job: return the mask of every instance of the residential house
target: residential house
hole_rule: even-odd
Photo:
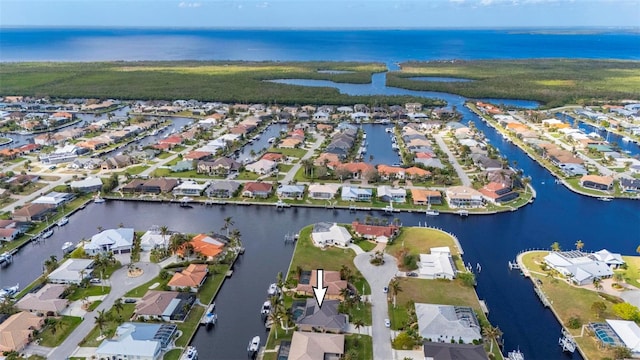
[[[103,184],[100,178],[94,177],[88,177],[88,178],[71,182],[70,185],[71,190],[84,193],[98,191],[102,189]]]
[[[46,284],[35,292],[30,292],[28,293],[14,304],[18,309],[45,316],[58,316],[68,307],[69,303],[68,299],[61,298],[67,286],[60,284]]]
[[[614,259],[615,263],[609,264],[599,257],[576,250],[563,252],[553,251],[544,257],[544,262],[550,267],[565,276],[576,285],[584,285],[592,283],[595,278],[607,278],[613,276],[612,266],[617,266],[618,259]]]
[[[47,276],[49,283],[60,284],[80,284],[83,280],[91,277],[94,263],[93,259],[75,259],[68,259],[61,264]]]
[[[288,149],[298,148],[303,141],[299,139],[295,138],[284,138],[278,145],[279,148],[290,148]]]
[[[347,177],[355,179],[368,179],[375,175],[376,170],[374,166],[370,164],[363,162],[349,162],[337,166],[336,173],[341,175]]]
[[[450,207],[454,207],[471,208],[480,207],[484,206],[484,198],[480,192],[470,187],[464,186],[451,186],[453,187],[448,187],[445,193]]]
[[[109,158],[104,161],[101,165],[101,169],[103,170],[118,169],[126,167],[130,165],[134,164],[134,160],[131,156],[125,155],[116,155]]]
[[[439,159],[435,158],[416,157],[414,160],[415,163],[418,163],[423,165],[428,168],[434,168],[443,169],[446,167],[445,166]]]
[[[287,360],[327,360],[342,359],[345,352],[345,337],[341,334],[332,334],[294,331],[289,348]]]
[[[279,185],[276,191],[279,198],[301,199],[304,197],[305,185]]]
[[[126,322],[119,326],[116,330],[115,336],[102,342],[95,351],[96,358],[101,359],[126,359],[149,360],[158,360],[162,359],[162,351],[168,348],[177,331],[177,326],[174,324],[156,324],[133,322]]]
[[[471,307],[433,304],[415,303],[415,310],[418,321],[418,330],[421,337],[434,342],[450,343],[454,342],[470,344],[482,339],[481,330],[478,320],[474,311]]]
[[[55,213],[55,208],[53,205],[47,204],[27,203],[22,207],[13,211],[11,218],[14,220],[22,222],[39,221],[43,221]]]
[[[610,176],[587,175],[583,175],[580,180],[580,185],[584,187],[604,191],[611,190],[613,186],[614,178]]]
[[[623,192],[640,192],[640,179],[639,179],[620,178],[619,181],[620,187]]]
[[[178,180],[174,179],[158,178],[154,178],[148,180],[144,182],[140,188],[140,192],[145,193],[158,194],[163,193],[167,193],[172,191],[174,187],[178,185]]]
[[[482,187],[479,191],[484,197],[486,200],[495,204],[511,201],[519,197],[519,193],[512,191],[511,186],[504,183],[493,182],[489,182],[488,184]]]
[[[380,164],[377,168],[378,173],[382,179],[386,180],[403,179],[405,178],[405,169],[401,167],[390,166],[382,164]]]
[[[308,197],[314,199],[324,199],[326,200],[333,199],[336,195],[340,187],[340,184],[310,184],[308,188]]]
[[[82,153],[80,148],[74,145],[65,145],[64,147],[58,148],[51,153],[47,154],[40,154],[39,159],[42,163],[47,165],[73,161],[76,157]]]
[[[451,255],[450,247],[435,247],[430,249],[430,254],[420,254],[419,272],[422,277],[429,279],[446,279],[451,280],[456,277],[456,268]]]
[[[423,351],[425,359],[432,360],[489,360],[483,344],[460,344],[456,342],[444,342],[424,341],[423,346]]]
[[[244,186],[242,194],[243,197],[262,198],[268,198],[271,194],[273,190],[272,184],[263,182],[247,182]]]
[[[372,189],[354,187],[348,186],[343,186],[341,190],[341,199],[344,201],[353,201],[366,202],[371,201],[373,194]]]
[[[359,223],[357,220],[352,223],[352,230],[356,235],[365,239],[372,240],[377,242],[386,243],[390,241],[399,234],[399,227],[395,225],[371,225]]]
[[[89,243],[84,245],[84,249],[87,254],[92,256],[105,253],[112,252],[116,254],[130,253],[132,249],[134,240],[134,228],[118,228],[116,229],[108,229],[92,236]]]
[[[494,171],[499,170],[503,168],[502,162],[496,159],[489,158],[488,156],[481,154],[471,154],[470,156],[476,166],[485,171]]]
[[[348,324],[348,319],[347,315],[338,312],[339,300],[324,300],[321,308],[314,298],[308,298],[305,303],[298,306],[303,311],[299,312],[293,312],[302,314],[294,320],[299,330],[303,331],[314,332],[341,333],[346,331]]]
[[[431,204],[438,205],[442,203],[442,195],[440,191],[434,190],[421,189],[411,188],[411,194],[412,200],[414,205],[427,205]]]
[[[31,341],[35,332],[39,331],[43,326],[46,318],[24,311],[12,315],[0,324],[0,354],[6,352],[10,352],[14,351],[19,352],[23,350]]]
[[[272,162],[280,163],[284,162],[286,159],[285,155],[281,153],[267,152],[260,158],[263,160],[274,161]]]
[[[212,161],[199,161],[197,165],[197,173],[205,173],[211,175],[226,176],[231,173],[236,172],[240,169],[242,165],[238,162],[230,158],[222,157]]]
[[[314,161],[314,165],[317,166],[325,166],[325,165],[330,168],[334,168],[340,164],[340,159],[338,155],[330,153],[321,153]]]
[[[194,150],[195,151],[191,151],[183,156],[184,161],[185,160],[192,160],[190,161],[199,160],[203,160],[208,158],[213,154],[209,153],[211,152]]]
[[[213,181],[205,191],[205,195],[209,197],[224,198],[229,198],[234,197],[241,185],[240,183],[233,181]]]
[[[328,270],[323,272],[323,285],[327,287],[327,290],[325,294],[325,299],[334,300],[343,300],[344,291],[350,287],[346,280],[341,279],[339,271],[330,271]],[[313,296],[314,294],[313,288],[317,282],[317,273],[316,269],[311,271],[303,271],[303,276],[301,276],[297,286],[296,287],[296,294],[303,296]]]
[[[395,188],[385,185],[381,185],[383,186],[378,186],[377,191],[377,197],[381,200],[386,202],[405,203],[407,194],[406,189],[402,188]]]
[[[190,264],[187,268],[174,274],[167,284],[171,290],[178,290],[188,288],[192,292],[197,292],[204,283],[208,275],[208,266],[205,264]]]
[[[190,171],[194,169],[194,162],[191,160],[182,160],[180,161],[179,161],[174,165],[170,167],[171,171],[174,172],[181,172]]]
[[[169,242],[172,232],[169,231],[166,235],[163,236],[159,226],[153,226],[140,237],[140,243],[142,251],[149,251],[155,248],[163,248],[168,247]]]
[[[189,180],[183,182],[177,186],[173,188],[172,193],[175,196],[201,196],[204,191],[209,187],[209,181],[202,184]]]
[[[228,243],[228,239],[227,239],[221,235],[210,236],[205,234],[198,234],[191,239],[189,243],[193,249],[194,253],[200,254],[209,260],[212,260],[223,251],[224,247]],[[176,252],[178,255],[185,256],[185,251],[186,247],[184,246],[179,249]]]
[[[195,295],[189,292],[158,291],[154,290],[150,290],[136,303],[133,318],[140,320],[155,320],[169,322],[177,321],[182,322],[187,316],[196,299]]]
[[[347,247],[351,242],[352,237],[347,229],[334,223],[326,222],[322,222],[314,224],[311,236],[314,245],[320,247],[324,247],[329,245]]]
[[[75,197],[73,194],[67,193],[63,193],[53,191],[45,195],[40,196],[32,201],[32,204],[44,204],[53,206],[57,207],[70,201]]]
[[[261,159],[253,163],[246,165],[245,168],[247,170],[253,172],[257,174],[262,175],[270,174],[277,170],[277,163],[273,161]]]

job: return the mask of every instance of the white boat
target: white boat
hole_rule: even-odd
[[[612,198],[608,197],[599,197],[598,200],[603,201],[604,201],[608,202],[613,200]]]
[[[63,254],[67,255],[66,254],[71,252],[74,250],[75,246],[73,242],[65,242],[62,247]]]
[[[274,143],[276,139],[275,137],[272,137],[268,139],[268,143]]]
[[[185,351],[181,357],[181,360],[197,360],[198,358],[198,353],[195,347],[191,346],[188,346]]]
[[[621,140],[624,142],[630,142],[631,140],[631,138],[625,136],[624,138],[623,136]]]
[[[69,221],[69,218],[67,217],[62,217],[57,223],[58,226],[62,226],[66,225]]]
[[[469,214],[470,213],[466,210],[458,210],[456,213],[462,217],[464,216],[468,216]]]
[[[259,336],[255,336],[250,342],[247,348],[247,350],[249,353],[250,354],[254,354],[259,350],[260,344],[260,338]]]
[[[105,201],[105,199],[101,198],[100,193],[99,191],[98,193],[94,198],[94,203],[104,203]]]
[[[276,283],[271,283],[268,289],[268,294],[269,296],[273,296],[277,295],[279,291],[278,287]]]
[[[520,349],[509,352],[508,353],[508,360],[524,360],[524,356],[520,350],[518,350]]]
[[[217,315],[214,311],[215,307],[215,303],[212,303],[208,308],[202,319],[201,323],[205,325],[215,325],[217,320]]]
[[[394,129],[392,128],[385,128],[385,132],[389,133],[393,133]]]
[[[426,215],[431,216],[437,216],[439,215],[439,211],[437,210],[426,210]]]
[[[16,284],[16,285],[12,287],[8,287],[0,289],[0,300],[4,300],[5,298],[9,298],[18,293],[19,288],[19,284]]]
[[[45,232],[42,234],[42,238],[48,238],[52,236],[54,232],[53,229],[49,229],[49,230]]]
[[[261,315],[265,316],[269,314],[271,311],[271,302],[269,301],[265,301],[262,306],[260,311],[261,313]]]

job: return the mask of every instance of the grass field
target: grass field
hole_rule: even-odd
[[[394,240],[392,244],[386,247],[386,252],[397,257],[397,253],[404,247],[408,248],[409,253],[416,255],[430,253],[430,248],[435,247],[447,246],[450,248],[452,257],[459,271],[464,269],[464,265],[460,256],[460,252],[451,236],[441,231],[432,229],[415,227],[405,227],[401,229],[401,234]]]
[[[52,97],[73,98],[162,99],[185,99],[212,100],[236,103],[270,103],[275,101],[279,104],[352,104],[360,103],[401,104],[413,101],[434,105],[442,105],[443,101],[401,96],[347,96],[332,88],[316,88],[273,83],[264,80],[288,78],[315,79],[347,83],[370,83],[372,73],[384,71],[386,67],[381,63],[329,62],[245,62],[237,61],[201,62],[197,61],[159,62],[142,61],[138,62],[48,63],[0,63],[0,94],[28,95],[45,94]],[[320,73],[319,70],[346,70],[351,72],[339,74]]]
[[[503,98],[536,100],[544,103],[546,107],[553,107],[571,103],[587,102],[595,98],[617,100],[640,97],[640,62],[629,61],[568,59],[536,59],[534,60],[495,60],[440,62],[409,62],[401,64],[402,71],[388,73],[386,85],[416,90],[438,91],[458,94],[472,98]],[[441,82],[409,80],[410,77],[440,76],[473,79],[469,82]]]
[[[59,346],[66,338],[82,321],[81,317],[66,316],[62,316],[54,321],[60,322],[59,328],[52,332],[52,326],[50,325],[45,327],[38,335],[40,341],[40,345],[44,346],[51,347]]]

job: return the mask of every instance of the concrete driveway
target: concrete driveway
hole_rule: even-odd
[[[116,299],[123,297],[126,292],[155,278],[159,273],[160,269],[159,265],[151,263],[137,263],[136,265],[145,272],[140,276],[135,278],[128,277],[127,273],[128,271],[126,266],[114,272],[111,277],[106,283],[111,286],[111,292],[105,297],[103,301],[94,311],[86,313],[82,322],[67,338],[63,343],[52,351],[47,357],[50,359],[66,359],[71,356],[82,340],[95,326],[95,316],[102,310],[107,310],[111,308]]]
[[[388,285],[390,281],[398,272],[395,258],[388,254],[384,254],[385,264],[378,266],[371,265],[369,261],[373,253],[369,252],[357,255],[354,260],[354,264],[363,275],[371,287],[371,294],[370,299],[372,306],[372,324],[373,354],[375,360],[386,360],[393,359],[393,355],[391,343],[391,330],[385,326],[384,321],[389,318],[387,295],[383,290]]]

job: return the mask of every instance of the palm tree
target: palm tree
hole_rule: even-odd
[[[55,255],[51,255],[44,263],[44,267],[45,267],[47,273],[50,273],[57,268],[58,264],[57,259]]]
[[[560,244],[556,241],[551,244],[551,247],[552,251],[556,251],[556,252],[561,250]]]
[[[161,235],[163,240],[163,243],[166,250],[168,246],[168,244],[166,240],[166,235],[170,234],[169,233],[169,231],[168,227],[163,225],[159,229]]]
[[[105,229],[101,226],[97,226],[97,231],[99,232],[101,232]]]
[[[93,318],[95,318],[95,322],[96,324],[99,328],[101,336],[103,335],[103,328],[106,324],[108,321],[108,314],[106,314],[104,309],[99,311],[98,310],[98,315]]]
[[[501,335],[502,337],[502,331],[498,328],[500,327],[494,327],[490,325],[488,325],[482,329],[482,332],[485,337],[490,341],[490,348],[489,353],[492,353],[493,349],[493,344]]]
[[[230,233],[230,229],[234,224],[232,217],[227,217],[225,218],[224,219],[224,224],[221,230],[226,230],[227,234],[228,237]]]
[[[360,335],[360,328],[365,326],[365,325],[362,319],[358,318],[353,323],[354,326]]]
[[[239,230],[240,229],[233,229],[231,232],[230,237],[233,245],[239,247],[243,246],[242,245],[241,240],[241,234]]]
[[[584,246],[584,244],[582,240],[577,240],[575,244],[576,248],[576,250],[582,250],[582,249]]]
[[[599,277],[595,277],[592,282],[595,289],[598,290],[602,290],[603,286],[602,285],[602,281]]]
[[[119,313],[123,310],[124,306],[122,299],[123,298],[119,298],[114,301],[113,308],[116,312],[119,316],[121,314]]]
[[[273,326],[275,327],[274,332],[276,341],[278,338],[278,331],[277,326],[280,319],[280,315],[279,309],[275,308],[272,307],[272,311],[268,314],[267,319],[268,322],[271,322],[272,326]]]
[[[340,271],[340,275],[341,279],[345,280],[349,283],[353,275],[352,269],[345,265],[342,265]]]
[[[395,278],[394,278],[390,281],[389,286],[389,290],[391,291],[393,298],[393,303],[395,309],[396,307],[396,302],[397,294],[402,291],[401,285],[400,284],[399,279]]]
[[[51,318],[49,322],[48,323],[52,335],[55,335],[57,331],[61,329],[62,325],[62,321],[60,320]]]
[[[284,285],[283,273],[282,272],[278,272],[276,280],[277,280],[276,284],[277,284],[278,289],[281,290],[283,289]]]

